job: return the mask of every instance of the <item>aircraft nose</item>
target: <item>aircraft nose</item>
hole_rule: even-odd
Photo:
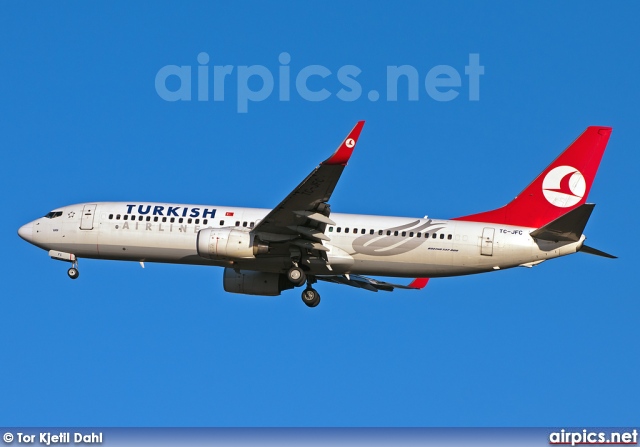
[[[18,231],[18,235],[23,239],[28,242],[31,242],[33,238],[33,225],[32,223],[28,223],[20,227]]]

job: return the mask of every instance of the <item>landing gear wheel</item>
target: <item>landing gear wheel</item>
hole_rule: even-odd
[[[302,286],[306,281],[306,276],[304,272],[301,268],[297,267],[292,267],[287,273],[288,280],[296,286]]]
[[[320,301],[320,295],[315,289],[311,288],[306,288],[302,293],[302,300],[307,306],[312,308],[317,306]]]
[[[72,279],[77,279],[79,276],[79,271],[75,268],[73,267],[68,270],[68,276]]]

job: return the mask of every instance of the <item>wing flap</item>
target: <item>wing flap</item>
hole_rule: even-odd
[[[335,225],[334,221],[329,218],[330,210],[329,200],[345,167],[351,156],[365,122],[360,120],[353,128],[334,153],[311,172],[290,194],[268,213],[266,217],[259,222],[251,232],[261,240],[276,242],[286,251],[286,245],[292,245],[313,251],[318,256],[326,261],[325,253],[328,249],[322,245],[321,241],[330,239],[324,234],[326,225]]]
[[[416,290],[424,288],[429,280],[429,278],[418,278],[414,280],[408,285],[402,285],[390,283],[359,275],[354,275],[316,276],[316,279],[324,281],[356,287],[375,292],[382,291],[386,291],[390,292],[397,288],[400,289],[411,289]]]

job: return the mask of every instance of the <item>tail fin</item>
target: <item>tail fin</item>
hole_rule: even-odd
[[[473,221],[539,228],[584,204],[586,201],[610,135],[613,128],[608,127],[590,126],[528,186],[510,203],[500,208],[490,211],[456,218],[453,220]]]

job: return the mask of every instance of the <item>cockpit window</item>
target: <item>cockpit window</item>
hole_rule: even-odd
[[[62,216],[62,211],[56,211],[58,212],[51,211],[53,212],[50,212],[43,217],[51,219],[53,218],[56,218]]]

